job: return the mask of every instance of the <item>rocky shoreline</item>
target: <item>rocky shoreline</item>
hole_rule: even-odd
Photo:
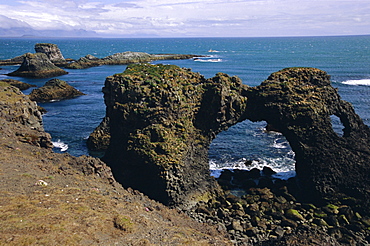
[[[125,72],[108,77],[103,90],[107,116],[89,138],[88,145],[91,150],[105,152],[103,159],[52,153],[51,136],[43,130],[41,114],[35,101],[56,100],[55,88],[62,88],[63,99],[78,96],[64,81],[51,80],[41,89],[35,89],[35,95],[26,96],[6,81],[0,82],[0,130],[1,134],[0,147],[3,153],[0,170],[3,180],[0,192],[4,198],[0,203],[2,216],[0,242],[15,245],[41,241],[51,244],[53,234],[59,243],[73,245],[84,243],[108,244],[128,242],[134,245],[171,245],[176,244],[233,245],[368,245],[370,241],[370,163],[370,128],[365,125],[349,103],[342,100],[331,84],[329,75],[316,68],[287,68],[272,74],[257,87],[248,87],[237,77],[219,73],[215,77],[207,79],[191,70],[171,65],[153,65],[140,63],[128,66]],[[266,121],[270,129],[281,132],[288,140],[296,156],[296,177],[285,180],[274,178],[272,169],[224,170],[217,180],[209,175],[208,147],[218,133],[243,120]],[[144,53],[123,53],[100,59],[89,56],[70,64],[52,44],[39,44],[35,50],[52,65],[75,64],[80,68],[120,62],[142,62],[152,56]],[[72,229],[81,233],[70,241],[58,238],[54,224],[61,218],[61,214],[69,214],[61,231]],[[330,120],[332,114],[340,118],[344,128],[341,136],[333,131]],[[18,214],[19,203],[14,197],[28,206],[23,209],[24,217]],[[187,56],[161,55],[157,58],[183,59]],[[79,197],[75,198],[64,195],[64,189]],[[34,241],[26,237],[30,233],[39,235]],[[23,56],[23,62],[30,58],[34,58],[34,54]],[[44,178],[49,176],[48,181],[55,186],[50,187]],[[36,203],[25,202],[25,196]],[[69,206],[60,204],[65,198]],[[44,206],[42,198],[49,199]],[[40,221],[47,214],[46,222]],[[59,217],[50,221],[56,213]],[[52,69],[40,74],[49,74]],[[50,194],[57,199],[50,200]],[[54,87],[48,92],[48,86]]]

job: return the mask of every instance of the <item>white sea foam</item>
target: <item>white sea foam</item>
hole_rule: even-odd
[[[194,61],[199,62],[222,62],[222,59],[217,58],[215,59],[211,58],[213,59],[194,59]]]
[[[349,80],[342,82],[343,84],[352,85],[363,85],[370,86],[370,79],[362,79],[358,80]]]
[[[295,176],[294,154],[292,150],[291,156],[275,158],[269,158],[258,160],[253,160],[250,164],[246,165],[246,159],[242,159],[237,161],[226,163],[219,164],[212,160],[210,160],[209,164],[210,166],[211,176],[218,178],[221,174],[222,170],[227,169],[232,170],[236,169],[249,171],[255,168],[261,170],[265,167],[269,167],[277,173],[272,176],[280,179],[288,179]]]
[[[68,145],[60,141],[62,140],[58,139],[58,141],[54,142],[52,142],[54,147],[57,148],[61,149],[59,150],[63,152],[67,150],[68,150]]]
[[[272,147],[279,149],[283,149],[288,148],[288,142],[286,141],[282,141],[278,139],[275,139],[273,142]]]

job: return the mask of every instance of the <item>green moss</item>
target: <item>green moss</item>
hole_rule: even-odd
[[[116,228],[126,232],[130,233],[134,231],[134,224],[132,223],[130,218],[125,216],[119,215],[117,215],[114,219],[114,225]]]

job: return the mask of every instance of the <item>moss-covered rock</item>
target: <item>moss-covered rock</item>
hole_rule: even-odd
[[[199,74],[171,65],[160,65],[138,64],[128,66],[125,72],[107,78],[103,89],[109,122],[110,144],[104,158],[117,174],[117,178],[122,184],[141,190],[151,197],[169,205],[186,205],[197,201],[210,199],[219,188],[210,176],[208,160],[208,147],[216,134],[241,120],[246,104],[246,98],[241,95],[246,88],[238,78],[220,74],[211,79],[206,79]]]
[[[45,85],[32,91],[29,96],[31,100],[38,102],[48,102],[53,100],[57,100],[68,99],[83,95],[86,95],[83,93],[71,86],[65,81],[58,79],[52,79],[45,83]]]
[[[247,110],[249,119],[253,121],[266,121],[277,129],[286,137],[295,153],[297,178],[299,178],[300,186],[303,190],[302,195],[307,198],[320,199],[324,197],[330,200],[341,199],[339,195],[341,193],[352,196],[368,204],[370,200],[369,186],[370,180],[370,130],[355,112],[351,104],[341,99],[337,91],[331,84],[329,75],[322,70],[311,68],[297,68],[284,69],[270,75],[268,79],[259,86],[250,89],[247,94],[248,98]],[[333,129],[331,122],[331,116],[337,116],[343,125],[343,135],[338,135]],[[369,207],[365,204],[364,208]]]

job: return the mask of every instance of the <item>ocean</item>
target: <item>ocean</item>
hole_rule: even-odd
[[[240,77],[245,85],[257,86],[272,73],[287,67],[315,67],[323,70],[331,75],[333,87],[338,88],[341,98],[352,103],[356,111],[368,126],[370,121],[370,36],[341,36],[339,37],[292,37],[270,38],[176,38],[112,39],[72,38],[66,39],[34,38],[30,39],[12,38],[0,38],[0,59],[12,58],[27,52],[34,53],[34,44],[39,43],[53,43],[58,45],[65,58],[77,59],[88,54],[101,58],[118,52],[137,51],[155,54],[163,53],[192,54],[208,56],[198,59],[153,62],[157,63],[172,64],[182,67],[190,68],[195,72],[199,72],[207,78],[212,77],[219,72]],[[51,134],[56,152],[67,152],[74,156],[87,155],[86,140],[89,135],[101,121],[105,114],[105,107],[103,99],[102,89],[106,77],[124,71],[126,66],[103,66],[80,70],[65,69],[70,73],[59,77],[87,95],[73,99],[39,104],[48,111],[43,117],[45,130]],[[216,176],[218,170],[225,168],[233,169],[238,168],[242,169],[261,168],[267,165],[277,172],[276,176],[287,178],[295,175],[294,166],[294,154],[283,135],[276,133],[268,133],[264,132],[265,122],[256,122],[244,121],[219,134],[212,143],[209,152],[210,168]],[[50,79],[34,79],[5,76],[10,72],[16,70],[18,66],[2,66],[0,79],[11,78],[40,86]],[[333,116],[332,123],[334,128],[340,135],[342,127],[338,119]],[[246,166],[245,163],[250,159],[253,164]],[[32,89],[23,92],[28,95]]]

